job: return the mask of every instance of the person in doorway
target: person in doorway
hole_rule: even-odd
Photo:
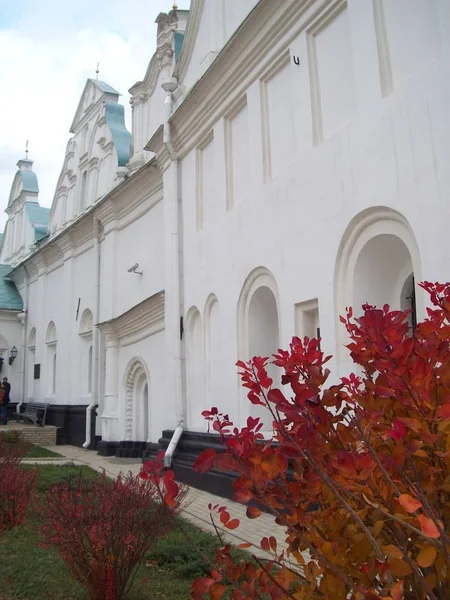
[[[8,421],[8,415],[7,406],[10,401],[10,394],[11,386],[8,380],[5,376],[2,381],[0,393],[0,399],[1,405],[0,403],[1,417],[1,424],[7,425]]]

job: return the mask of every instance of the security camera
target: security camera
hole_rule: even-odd
[[[142,275],[142,272],[138,271],[139,265],[140,264],[136,263],[126,271],[130,272],[128,273],[134,273]]]

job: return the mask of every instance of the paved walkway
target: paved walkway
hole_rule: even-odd
[[[233,501],[190,487],[187,500],[187,507],[183,512],[183,516],[201,529],[214,532],[210,519],[208,507],[209,503],[226,506],[232,518],[237,518],[241,519],[241,524],[236,530],[224,532],[224,537],[228,543],[237,545],[243,542],[248,542],[255,545],[249,551],[263,557],[268,555],[260,547],[260,538],[274,536],[277,540],[279,550],[285,547],[283,528],[276,525],[272,516],[265,514],[254,520],[249,520],[246,516],[246,507]],[[112,457],[102,457],[95,452],[72,446],[47,446],[47,448],[62,455],[64,459],[27,459],[26,462],[59,464],[70,461],[76,464],[84,464],[99,472],[103,472],[112,477],[116,477],[120,473],[139,473],[142,465],[141,461],[137,459],[119,459]]]

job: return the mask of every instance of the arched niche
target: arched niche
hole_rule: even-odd
[[[386,207],[375,207],[362,212],[352,220],[343,236],[338,252],[335,269],[335,296],[337,355],[340,368],[348,361],[348,353],[345,347],[347,337],[345,329],[339,320],[339,316],[345,314],[346,307],[352,306],[355,315],[362,313],[361,305],[367,303],[381,307],[388,303],[392,309],[414,308],[415,316],[420,319],[424,317],[424,307],[423,296],[416,286],[422,276],[420,254],[415,237],[406,218],[398,212]]]
[[[194,306],[189,309],[186,316],[186,361],[187,383],[187,413],[188,429],[195,431],[203,431],[205,427],[205,422],[201,414],[205,407],[205,370],[203,340],[202,322],[199,310]]]
[[[28,353],[27,362],[27,394],[28,398],[33,399],[35,395],[34,367],[36,360],[36,328],[32,327],[29,333],[27,343],[27,349]]]
[[[57,385],[57,331],[55,323],[51,321],[47,328],[45,340],[47,348],[46,364],[47,392],[47,396],[53,397],[56,395]]]
[[[248,276],[243,286],[238,303],[238,359],[245,361],[256,356],[270,357],[277,351],[280,345],[279,293],[275,278],[271,272],[263,267],[258,267]],[[247,405],[244,415],[249,414],[255,417],[259,417],[263,420],[265,430],[271,429],[272,418],[269,412],[262,407],[253,405],[245,398]],[[274,387],[280,387],[279,369],[269,363],[268,372],[274,381]]]
[[[224,401],[223,394],[223,379],[228,370],[227,366],[224,362],[223,351],[223,337],[220,307],[217,297],[211,293],[206,302],[204,312],[204,333],[206,392],[206,407],[223,406]]]
[[[93,316],[90,309],[85,309],[82,314],[80,322],[79,331],[80,340],[81,344],[80,363],[81,370],[80,374],[81,390],[80,390],[83,395],[91,396],[93,391],[93,345]]]

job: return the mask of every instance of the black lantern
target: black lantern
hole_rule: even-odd
[[[14,361],[18,354],[18,351],[16,347],[14,345],[10,352],[9,363],[9,365],[12,365]]]

